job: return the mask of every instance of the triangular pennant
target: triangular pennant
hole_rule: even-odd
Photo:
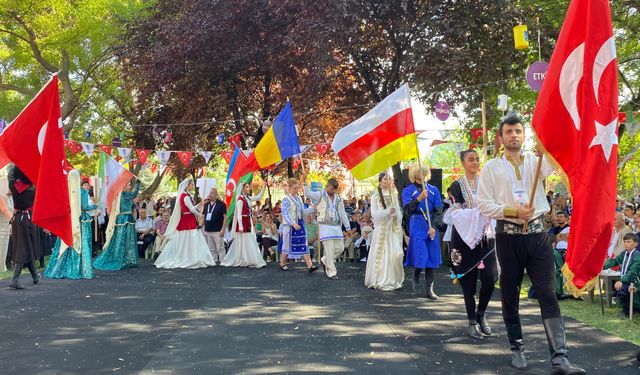
[[[210,151],[200,151],[199,154],[205,159],[205,163],[209,164],[208,163],[212,155],[212,152]]]
[[[330,148],[330,143],[319,143],[321,144],[316,144],[315,147],[316,151],[322,156],[326,155],[326,154]]]
[[[186,168],[188,168],[191,163],[193,153],[188,151],[176,151],[176,153],[181,162],[185,167]]]
[[[168,163],[170,156],[173,151],[157,151],[155,152],[159,160],[160,164],[160,165],[164,166]]]
[[[150,150],[142,149],[136,149],[137,157],[138,155],[138,160],[143,164],[147,163],[147,159],[151,152]]]
[[[228,141],[232,148],[241,146],[241,138],[242,134],[243,133],[239,132],[228,138]]]
[[[91,157],[94,151],[95,147],[95,145],[90,143],[85,142],[81,142],[82,147],[84,152],[86,153],[87,157]]]
[[[117,147],[118,152],[122,159],[125,163],[129,163],[131,158],[131,148],[119,147]]]
[[[158,167],[158,165],[154,163],[154,164],[151,165],[151,173],[154,174],[155,174],[156,171]]]
[[[483,129],[481,128],[474,128],[469,130],[473,140],[475,141],[479,139],[479,138],[483,136]]]
[[[98,148],[102,151],[106,153],[107,155],[111,156],[113,148],[113,146],[107,145],[98,145]]]
[[[229,165],[233,155],[233,151],[222,151],[221,153],[221,157],[225,160],[228,165]]]
[[[72,155],[76,155],[78,152],[82,151],[82,145],[72,140],[68,140],[67,143],[67,147],[71,153]]]

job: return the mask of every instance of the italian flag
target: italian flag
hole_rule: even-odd
[[[107,213],[111,213],[113,203],[131,179],[135,177],[135,175],[122,166],[122,165],[102,151],[101,151],[99,160],[98,171],[98,176],[102,182],[102,187],[100,196],[101,200],[101,205],[106,208]]]
[[[332,143],[332,148],[340,157],[355,178],[361,180],[372,176],[388,168],[402,160],[418,158],[417,138],[414,125],[411,105],[409,87],[405,84],[387,97],[363,116],[337,132]]]

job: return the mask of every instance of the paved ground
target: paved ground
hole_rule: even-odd
[[[25,274],[22,278],[28,289],[23,292],[0,288],[0,374],[233,374],[302,373],[467,374],[548,374],[547,348],[536,305],[527,302],[522,306],[530,368],[527,372],[512,370],[508,365],[510,357],[499,314],[499,295],[495,295],[490,307],[490,322],[496,332],[493,337],[478,343],[464,336],[465,318],[459,287],[452,284],[444,272],[439,275],[437,289],[443,298],[436,302],[413,298],[407,287],[402,291],[382,292],[368,290],[362,285],[364,264],[339,264],[340,281],[327,280],[321,271],[309,276],[301,265],[286,274],[271,264],[265,269],[232,269],[217,267],[204,270],[157,270],[149,263],[143,263],[139,268],[112,273],[98,272],[93,281],[46,280],[37,286],[30,285]],[[640,372],[640,365],[633,359],[638,347],[573,320],[567,320],[571,359],[595,374],[608,373],[623,374]]]

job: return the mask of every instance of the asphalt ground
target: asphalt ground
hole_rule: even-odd
[[[27,289],[20,291],[10,290],[5,279],[0,290],[0,374],[263,374],[286,373],[433,374],[549,374],[548,350],[537,304],[525,301],[521,307],[529,369],[522,372],[509,367],[510,351],[500,316],[499,289],[494,295],[488,310],[488,319],[495,333],[480,342],[465,336],[467,322],[460,287],[452,284],[443,268],[437,275],[436,290],[442,299],[434,302],[413,296],[408,281],[402,290],[390,292],[367,290],[363,284],[365,265],[358,263],[338,263],[339,281],[328,280],[320,270],[309,276],[302,262],[295,264],[289,272],[282,272],[273,263],[262,269],[216,267],[198,270],[159,270],[144,260],[138,268],[114,272],[97,272],[93,280],[44,280],[35,287],[26,273],[20,278]],[[640,374],[640,366],[634,357],[639,347],[597,329],[566,318],[570,359],[593,374]]]

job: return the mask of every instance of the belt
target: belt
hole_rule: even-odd
[[[182,215],[189,215],[189,214],[193,215],[193,213],[189,212],[183,212]]]
[[[523,233],[523,224],[517,224],[509,221],[503,220],[498,220],[496,226],[496,234],[533,234],[546,232],[544,227],[543,218],[543,214],[533,219],[529,220],[526,233]]]

